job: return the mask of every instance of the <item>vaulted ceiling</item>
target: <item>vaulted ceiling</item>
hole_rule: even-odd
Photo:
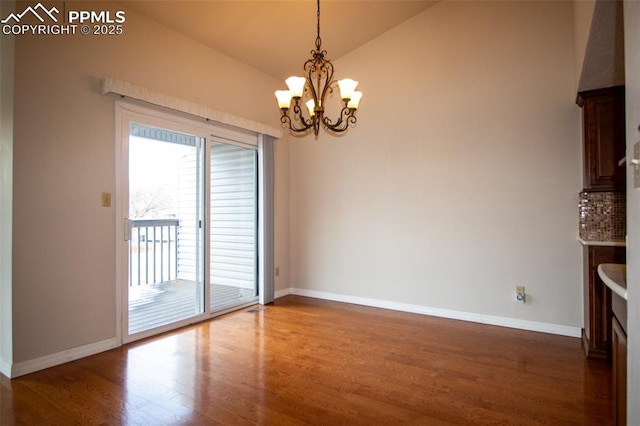
[[[583,91],[621,85],[625,85],[624,38],[624,24],[623,3],[619,1],[598,0],[595,4],[578,90]]]
[[[310,57],[310,52],[314,47],[317,32],[316,0],[269,1],[171,0],[122,1],[130,8],[163,25],[281,80],[292,74],[300,74],[304,61]],[[321,0],[321,28],[322,48],[328,52],[327,57],[332,60],[337,59],[437,3],[437,0]]]

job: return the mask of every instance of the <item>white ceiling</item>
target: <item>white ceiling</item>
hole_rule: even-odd
[[[301,74],[300,70],[314,48],[317,30],[316,0],[271,1],[267,0],[250,1],[238,0],[138,0],[122,2],[132,9],[163,25],[281,80],[293,74]],[[321,28],[322,48],[328,52],[327,57],[332,60],[337,59],[408,19],[434,5],[438,0],[321,0]]]

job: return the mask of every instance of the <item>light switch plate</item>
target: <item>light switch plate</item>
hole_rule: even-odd
[[[631,163],[633,167],[634,173],[634,188],[639,188],[640,186],[640,163],[639,165],[637,161],[632,161]],[[633,160],[639,160],[640,158],[640,142],[636,142],[634,145]]]
[[[102,206],[105,207],[110,207],[111,205],[111,193],[105,193],[102,193]]]

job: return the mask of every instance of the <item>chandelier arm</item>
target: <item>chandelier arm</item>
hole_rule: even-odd
[[[331,131],[338,133],[346,131],[350,125],[355,125],[357,121],[357,117],[355,115],[355,110],[351,109],[347,107],[343,107],[341,111],[340,115],[336,123],[332,123],[332,120],[327,117],[323,117],[322,122],[325,128]]]
[[[281,117],[281,122],[287,126],[291,132],[296,133],[303,133],[308,132],[311,128],[315,127],[313,125],[300,127],[296,127],[293,123],[289,116],[285,115]]]
[[[302,110],[298,104],[293,106],[292,111],[294,115],[298,120],[301,124],[301,127],[296,126],[287,111],[283,110],[280,122],[288,126],[289,130],[296,133],[302,133],[306,132],[310,129],[316,127],[316,120],[314,116],[307,120],[302,114]]]
[[[302,113],[302,109],[297,101],[293,108],[293,112],[294,114],[303,125],[308,128],[309,126],[306,119],[305,118]]]

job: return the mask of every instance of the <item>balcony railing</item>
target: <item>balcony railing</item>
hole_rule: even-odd
[[[178,252],[177,247],[179,219],[151,219],[147,220],[135,219],[131,221],[131,246],[129,252],[130,259],[129,286],[136,286],[154,284],[176,279],[177,275]]]

